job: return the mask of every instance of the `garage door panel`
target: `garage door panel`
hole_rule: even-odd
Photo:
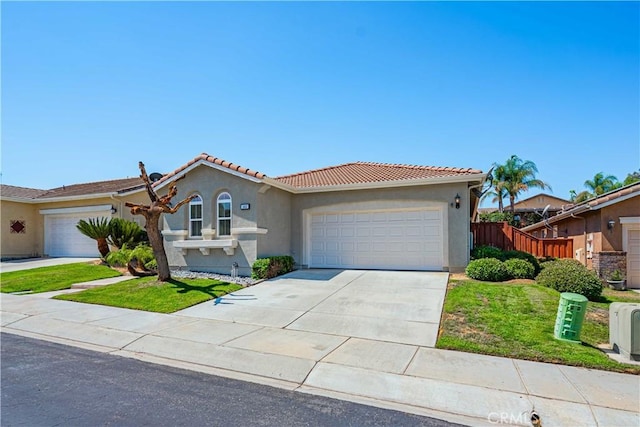
[[[438,209],[415,209],[383,211],[361,211],[312,215],[310,267],[345,268],[378,268],[422,270],[429,269],[441,270],[444,264],[442,212]],[[329,223],[328,218],[338,218],[338,223]],[[340,230],[338,238],[333,231],[334,228]],[[341,242],[336,248],[335,242]],[[319,233],[318,228],[324,229]]]
[[[80,233],[75,225],[82,219],[87,220],[100,215],[72,214],[64,215],[45,215],[45,251],[49,256],[56,257],[99,257],[100,254],[98,250],[96,241]]]

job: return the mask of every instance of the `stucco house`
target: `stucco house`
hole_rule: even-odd
[[[532,234],[537,237],[565,237],[573,239],[573,246],[576,258],[588,267],[593,269],[604,279],[608,278],[611,272],[616,269],[626,272],[627,287],[640,288],[640,183],[634,183],[575,205],[569,205],[547,220],[523,228],[522,230]]]
[[[478,201],[475,190],[485,181],[485,174],[479,170],[458,168],[355,162],[273,178],[207,154],[201,154],[155,182],[153,187],[162,195],[175,180],[179,191],[174,202],[193,194],[198,196],[176,214],[163,216],[162,231],[170,264],[173,268],[229,273],[234,262],[243,276],[249,274],[252,263],[258,258],[274,255],[291,255],[299,267],[462,271],[469,261],[470,221],[477,209]],[[2,213],[2,257],[38,255],[59,256],[97,256],[96,243],[74,230],[78,219],[99,216],[117,216],[142,222],[141,217],[133,217],[124,202],[144,203],[147,196],[139,178],[126,179],[76,185],[50,190],[40,190],[3,186],[0,198]]]

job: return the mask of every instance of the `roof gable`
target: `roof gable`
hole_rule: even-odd
[[[483,173],[479,170],[458,168],[392,164],[365,162],[354,162],[273,178],[278,182],[298,189],[320,187],[349,186],[349,185],[416,181],[420,180],[468,177]]]
[[[173,171],[166,174],[160,179],[154,183],[154,187],[161,187],[165,185],[169,182],[179,177],[200,164],[207,164],[217,169],[218,169],[249,178],[263,179],[267,176],[262,173],[240,166],[217,157],[211,156],[206,153],[202,153]]]

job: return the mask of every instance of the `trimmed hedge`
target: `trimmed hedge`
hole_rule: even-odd
[[[269,279],[293,271],[294,261],[293,257],[289,256],[273,256],[268,258],[261,258],[256,260],[253,264],[251,277],[254,279]]]
[[[602,294],[602,283],[595,272],[588,269],[575,259],[560,259],[559,260],[546,262],[542,270],[535,279],[537,283],[551,288],[561,292],[571,292],[580,294],[591,300],[597,299]]]
[[[465,271],[466,275],[471,278],[477,280],[496,282],[500,282],[509,279],[509,274],[503,262],[495,258],[482,258],[480,259],[474,260],[469,263]]]
[[[540,264],[537,258],[533,255],[526,252],[513,250],[503,252],[504,260],[516,259],[520,259],[528,261],[534,268],[534,274],[529,278],[534,278],[540,272],[541,268]]]
[[[510,277],[516,279],[532,279],[536,276],[535,273],[535,267],[528,260],[516,258],[508,259],[503,263]]]
[[[486,258],[494,258],[500,260],[504,260],[504,254],[502,250],[496,247],[491,246],[487,245],[481,245],[474,248],[471,252],[471,259],[474,260]]]

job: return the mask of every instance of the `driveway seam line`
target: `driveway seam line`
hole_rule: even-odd
[[[305,310],[301,315],[297,317],[289,323],[282,327],[281,329],[286,329],[298,320],[305,315],[310,312],[319,305],[353,282],[363,276],[367,272],[365,271],[359,274],[353,279],[346,283],[341,287],[335,291],[324,298],[313,306]],[[345,271],[355,271],[353,270],[342,270]]]

